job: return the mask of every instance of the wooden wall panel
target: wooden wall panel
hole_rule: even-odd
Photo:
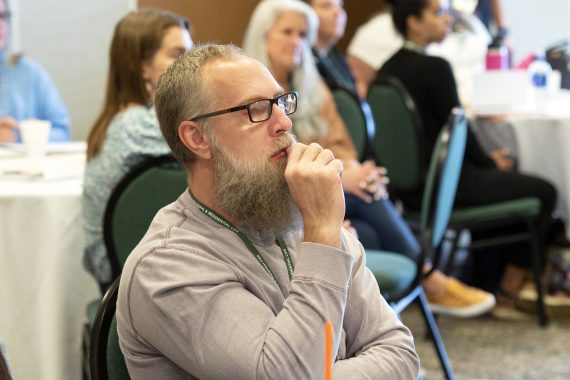
[[[157,7],[171,10],[186,16],[190,21],[193,27],[193,37],[195,42],[203,42],[207,41],[225,43],[231,42],[240,45],[251,14],[259,0],[138,0],[139,7]],[[358,26],[367,20],[382,7],[382,0],[345,0],[345,6],[348,16],[347,33],[339,44],[344,50]]]
[[[139,7],[152,7],[168,9],[183,15],[189,19],[193,29],[193,40],[196,42],[205,42],[232,43],[240,45],[251,14],[258,0],[139,0]]]

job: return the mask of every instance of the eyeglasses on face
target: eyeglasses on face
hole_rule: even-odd
[[[11,13],[9,12],[0,12],[0,20],[2,20],[9,21],[11,17]]]
[[[260,99],[247,104],[213,112],[194,117],[189,121],[195,121],[203,119],[228,113],[235,112],[246,109],[251,122],[256,123],[262,122],[267,120],[271,117],[274,103],[287,115],[289,115],[295,112],[297,107],[297,93],[293,92],[289,92],[272,99]]]

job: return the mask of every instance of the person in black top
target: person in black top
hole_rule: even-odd
[[[399,79],[415,101],[422,123],[424,134],[425,165],[427,166],[439,131],[445,123],[453,107],[460,106],[456,86],[451,67],[447,61],[441,58],[425,55],[424,50],[429,43],[442,41],[449,30],[451,19],[446,10],[447,0],[394,0],[392,14],[396,28],[406,39],[404,46],[383,65],[378,73],[379,77],[389,75]],[[541,208],[538,220],[541,243],[546,244],[550,220],[556,198],[556,191],[550,183],[536,177],[520,174],[513,171],[513,163],[505,154],[504,150],[498,150],[486,155],[473,132],[469,131],[464,162],[458,187],[455,205],[460,207],[469,206],[477,206],[531,196],[539,198],[541,202]],[[492,255],[491,266],[485,264],[483,270],[474,273],[475,285],[504,294],[516,294],[523,287],[531,262],[531,253],[527,244],[513,245],[504,248],[511,250],[509,255]],[[419,209],[423,187],[412,192],[399,194],[405,205],[413,209]],[[499,276],[493,276],[489,270],[490,268],[503,273],[499,284]],[[503,257],[507,257],[507,264],[504,270],[498,262]],[[495,229],[484,235],[505,233],[507,231]],[[475,255],[480,259],[489,255]]]

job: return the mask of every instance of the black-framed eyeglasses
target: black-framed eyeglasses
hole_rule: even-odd
[[[297,108],[297,92],[289,92],[272,99],[260,99],[247,104],[213,112],[194,117],[189,121],[195,121],[211,117],[242,110],[247,110],[250,121],[254,123],[262,122],[268,120],[272,114],[273,105],[276,104],[287,116],[295,112]]]
[[[9,21],[11,17],[11,13],[9,12],[4,12],[0,13],[0,20],[2,20]]]

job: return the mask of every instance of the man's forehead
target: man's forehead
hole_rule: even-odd
[[[203,74],[206,78],[206,82],[209,90],[217,96],[227,97],[223,95],[234,97],[237,95],[241,99],[272,96],[281,89],[267,68],[258,61],[248,57],[242,57],[240,56],[227,59],[217,60],[208,64],[204,68]]]
[[[248,57],[229,57],[231,58],[219,59],[208,64],[204,69],[207,78],[210,83],[219,82],[226,82],[235,83],[239,82],[241,78],[248,77],[256,77],[260,80],[270,80],[274,82],[274,79],[267,69],[258,61]]]

